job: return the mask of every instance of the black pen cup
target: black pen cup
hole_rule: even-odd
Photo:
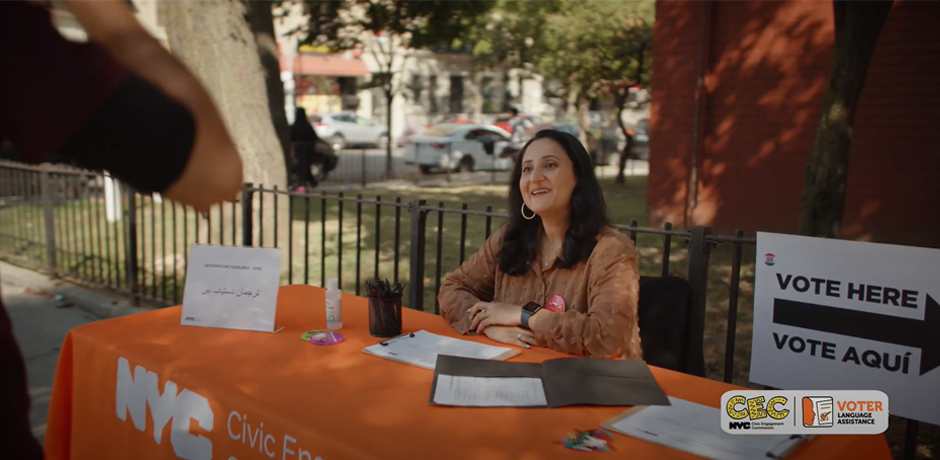
[[[375,337],[392,337],[401,334],[402,326],[402,299],[400,295],[399,296],[383,298],[372,297],[368,297],[369,325],[370,334]]]

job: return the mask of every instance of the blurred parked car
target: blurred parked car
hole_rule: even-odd
[[[619,156],[625,146],[626,139],[618,125],[615,123],[605,129],[598,128],[602,135],[591,155],[596,164],[601,165],[618,164]],[[625,128],[633,132],[634,138],[633,155],[631,159],[648,161],[649,155],[649,118],[642,118],[636,124],[626,123]],[[536,130],[552,129],[568,133],[574,136],[578,137],[580,133],[580,127],[573,123],[560,122],[540,125]]]
[[[593,162],[598,165],[606,165],[616,163],[619,154],[622,150],[625,144],[625,137],[616,123],[604,129],[602,124],[592,123],[588,127],[594,135],[600,135],[591,154]],[[581,129],[577,124],[569,122],[558,122],[540,125],[537,129],[537,131],[548,129],[552,129],[568,133],[576,137],[580,137]]]
[[[549,123],[538,126],[537,131],[541,131],[543,130],[550,129],[568,133],[576,137],[578,137],[580,133],[580,128],[574,124],[570,123]]]
[[[349,146],[369,146],[384,149],[388,143],[389,137],[387,127],[370,121],[352,113],[336,113],[332,114],[325,114],[313,115],[309,117],[319,137],[329,143],[333,150],[338,152]]]
[[[436,124],[479,124],[475,121],[470,119],[460,118],[447,118]],[[427,126],[430,127],[435,124],[432,124]]]
[[[511,126],[511,121],[513,117],[511,114],[508,114],[497,117],[493,124],[493,125],[502,129],[508,133],[512,133]],[[525,120],[529,121],[533,126],[539,126],[540,124],[536,117],[532,115],[520,114],[519,116]]]
[[[464,172],[483,170],[508,170],[512,168],[516,149],[510,145],[510,139],[506,132],[494,126],[487,125],[446,123],[435,125],[423,132],[414,136],[404,150],[404,160],[407,165],[418,164],[424,174],[436,169]]]

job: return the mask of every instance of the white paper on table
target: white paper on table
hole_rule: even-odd
[[[273,332],[280,278],[281,252],[277,249],[192,245],[187,268],[181,319],[183,325],[264,331]]]
[[[433,370],[436,366],[437,358],[439,354],[478,359],[498,359],[517,352],[512,349],[504,347],[497,347],[435,334],[422,330],[414,333],[413,338],[410,333],[393,338],[379,344],[364,348],[364,352],[377,356]]]
[[[495,377],[477,377],[438,375],[435,389],[433,402],[440,405],[494,407],[499,406],[522,407],[546,406],[547,402],[541,379],[526,377],[517,378]]]
[[[804,440],[786,435],[732,435],[724,432],[720,425],[720,414],[718,409],[690,402],[669,396],[671,406],[648,406],[623,419],[602,425],[616,432],[714,460],[743,460],[766,459],[769,452],[779,455]]]

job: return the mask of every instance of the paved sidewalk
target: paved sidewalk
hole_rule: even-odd
[[[52,386],[58,359],[59,349],[68,331],[75,327],[97,320],[97,317],[66,302],[57,302],[50,294],[38,293],[32,289],[3,282],[0,285],[4,303],[12,320],[14,333],[26,362],[29,388],[32,401],[30,419],[33,432],[41,441],[45,431],[45,426]]]
[[[149,310],[145,307],[133,307],[121,296],[76,286],[66,282],[52,280],[41,274],[0,262],[0,292],[12,321],[14,334],[19,344],[26,363],[29,389],[32,399],[30,419],[34,434],[42,441],[44,436],[51,392],[58,360],[59,350],[68,331],[78,326],[102,319]]]

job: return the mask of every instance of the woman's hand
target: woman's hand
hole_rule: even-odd
[[[479,333],[484,331],[487,327],[496,325],[509,326],[519,326],[521,323],[521,317],[522,307],[500,302],[478,302],[468,310],[469,316],[471,320],[471,328],[475,330]]]
[[[537,345],[537,341],[532,331],[526,330],[519,327],[501,326],[494,326],[488,327],[483,331],[486,336],[495,341],[522,347],[529,348],[533,345]]]

